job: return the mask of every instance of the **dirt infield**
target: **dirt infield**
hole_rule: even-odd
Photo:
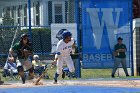
[[[33,81],[26,81],[26,84],[22,84],[22,83],[18,81],[19,82],[12,82],[14,81],[10,82],[6,82],[2,85],[0,85],[0,88],[16,88],[29,87],[33,87],[48,86],[76,86],[74,85],[79,86],[97,86],[112,87],[131,87],[140,88],[140,80],[135,80],[137,79],[133,80],[124,79],[122,80],[96,80],[92,79],[84,80],[78,79],[80,80],[61,80],[57,83],[59,84],[53,84],[53,81],[52,80],[48,80],[40,81],[44,84],[42,85],[34,85]]]

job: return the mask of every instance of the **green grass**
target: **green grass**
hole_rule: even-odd
[[[81,77],[82,79],[95,78],[106,78],[110,77],[111,73],[111,69],[81,69]],[[54,74],[56,71],[56,67],[52,68],[49,68],[48,73],[49,76],[51,80],[53,79],[54,75]],[[2,76],[2,73],[0,73],[1,78],[2,77],[2,80],[6,80],[6,81],[10,79],[10,77],[5,78],[3,77]],[[1,69],[0,71],[2,71]],[[66,79],[68,79],[67,77]],[[60,78],[61,78],[61,77],[60,76]]]
[[[81,69],[81,77],[82,79],[95,78],[110,78],[111,77],[111,73],[112,69]],[[55,71],[56,73],[56,68],[52,68],[54,69],[50,69],[49,68],[48,73],[50,77],[50,79],[53,79],[54,75]]]
[[[81,69],[81,78],[85,79],[90,78],[109,78],[111,75],[111,71],[113,70],[109,69]]]
[[[81,78],[84,79],[101,78],[111,78],[111,75],[112,69],[81,69]],[[48,70],[48,74],[50,78],[50,80],[53,80],[54,74],[56,71],[56,67],[52,68],[49,68]],[[10,80],[10,77],[5,78],[3,77],[2,76],[1,72],[0,75],[2,78],[2,80],[6,81]],[[140,76],[134,76],[136,77],[133,76],[128,77],[131,78],[140,78]],[[119,78],[125,78],[125,75],[124,77],[122,76]],[[66,80],[70,78],[66,77],[65,80],[66,78]],[[61,79],[61,76],[58,78]],[[0,68],[0,72],[2,71]]]

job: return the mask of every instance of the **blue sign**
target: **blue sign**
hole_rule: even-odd
[[[131,49],[131,35],[132,29],[131,31],[132,19],[132,0],[82,0],[82,27],[83,41],[82,45],[83,53],[83,68],[112,68],[114,65],[114,59],[113,54],[114,46],[117,42],[117,37],[121,37],[123,38],[123,42],[126,46],[127,47],[126,58],[127,62],[127,66],[130,67],[130,63],[131,57],[130,53]]]

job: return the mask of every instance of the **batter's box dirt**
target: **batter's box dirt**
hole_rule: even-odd
[[[53,80],[43,80],[39,82],[42,84],[38,85],[36,85],[32,82],[34,81],[27,81],[25,82],[27,83],[23,84],[20,82],[6,82],[2,85],[0,85],[0,88],[16,88],[29,87],[33,87],[48,86],[98,86],[113,87],[135,87],[140,88],[140,80],[100,80],[102,81],[98,80],[60,80],[59,79],[58,84],[53,84]]]

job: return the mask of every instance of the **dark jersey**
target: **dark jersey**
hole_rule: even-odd
[[[25,45],[19,44],[21,43],[16,43],[12,48],[14,52],[16,52],[18,57],[21,58],[25,58],[25,54],[24,56],[23,52],[25,50],[29,52],[33,51],[32,50],[31,44]]]
[[[119,49],[126,49],[126,46],[124,44],[118,45],[120,44],[116,44],[115,47],[115,51]],[[119,55],[115,57],[121,58],[125,58],[126,56],[125,52],[119,52]]]

